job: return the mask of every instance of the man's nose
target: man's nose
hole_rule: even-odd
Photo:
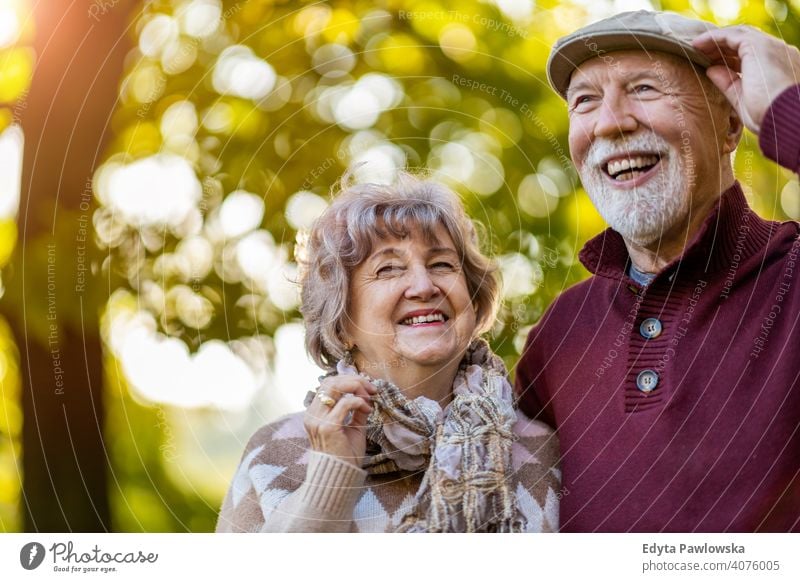
[[[428,269],[424,266],[420,265],[409,269],[407,275],[408,285],[405,292],[405,298],[426,301],[441,294],[441,291],[431,277]]]
[[[630,106],[629,100],[623,96],[608,95],[603,100],[600,106],[597,119],[594,128],[594,137],[616,137],[623,134],[636,131],[638,127],[638,122]]]

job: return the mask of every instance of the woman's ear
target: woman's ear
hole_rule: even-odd
[[[349,326],[350,324],[349,318],[345,315],[342,321],[341,320],[337,326],[336,333],[337,338],[341,343],[342,347],[347,351],[353,350],[354,344],[351,338]]]

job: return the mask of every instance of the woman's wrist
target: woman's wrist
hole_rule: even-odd
[[[324,515],[340,519],[350,516],[357,500],[361,493],[367,474],[363,469],[332,455],[317,451],[310,451],[308,461],[306,478],[301,488],[302,503],[314,508]]]
[[[331,449],[325,450],[320,447],[312,447],[310,451],[317,454],[327,456],[337,460],[338,461],[350,465],[355,468],[361,469],[364,459],[363,455],[358,456],[350,452],[345,452]]]

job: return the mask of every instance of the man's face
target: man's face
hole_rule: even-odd
[[[627,240],[642,246],[651,246],[685,237],[686,225],[699,213],[706,214],[719,193],[723,159],[735,146],[735,140],[727,139],[730,109],[707,82],[701,82],[695,69],[686,61],[665,53],[646,53],[642,51],[618,51],[586,61],[573,73],[567,95],[570,122],[569,141],[571,155],[589,196],[606,221]]]

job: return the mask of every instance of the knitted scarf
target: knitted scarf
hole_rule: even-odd
[[[378,389],[367,425],[367,454],[363,468],[371,474],[383,474],[401,470],[405,471],[426,470],[411,507],[397,528],[397,532],[507,532],[524,531],[526,523],[516,504],[511,463],[512,427],[516,420],[512,391],[503,362],[481,338],[471,342],[453,383],[453,400],[443,411],[436,401],[421,396],[409,401],[392,382],[368,378]],[[342,360],[337,365],[338,374],[359,374],[352,363]]]

